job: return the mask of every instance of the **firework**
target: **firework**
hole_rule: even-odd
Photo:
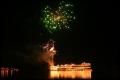
[[[42,21],[47,29],[50,31],[54,31],[61,30],[69,29],[70,28],[69,23],[73,21],[75,18],[74,13],[72,9],[73,9],[73,5],[69,3],[66,3],[63,1],[61,2],[60,3],[56,9],[52,9],[48,6],[45,7],[42,12],[43,12],[43,16]]]

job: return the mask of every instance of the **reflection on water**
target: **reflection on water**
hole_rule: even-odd
[[[68,64],[53,66],[55,65],[50,66],[50,79],[55,79],[53,78],[57,79],[56,78],[58,79],[61,78],[65,78],[78,79],[78,78],[83,79],[91,79],[92,78],[91,73],[92,72],[91,63],[88,63],[84,62],[80,64]]]
[[[19,70],[14,68],[10,68],[6,67],[8,68],[3,67],[1,69],[0,67],[0,71],[1,75],[0,76],[3,78],[8,77],[12,77],[17,74]]]
[[[79,79],[77,78],[82,79],[91,79],[92,78],[91,74],[92,70],[91,68],[86,68],[82,69],[76,70],[73,69],[69,70],[71,69],[63,70],[51,70],[49,74],[49,79],[68,79],[66,78],[75,79]],[[18,78],[18,75],[21,76],[19,75],[21,74],[17,74],[21,72],[17,69],[13,68],[6,68],[2,67],[1,69],[0,67],[0,74],[2,78],[9,78],[7,77],[12,78]],[[22,73],[24,77],[28,77],[29,78],[32,80],[35,80],[40,78],[43,77],[43,78],[46,77],[48,78],[48,75],[42,75],[43,73],[41,75],[41,71],[39,69],[38,71],[34,70],[29,70],[31,71],[26,73],[28,74],[24,73],[24,70]],[[36,79],[33,79],[30,78],[35,78]]]
[[[76,78],[87,79],[91,79],[91,74],[92,70],[90,69],[84,69],[86,70],[78,71],[50,71],[50,79],[59,78],[57,79],[62,78],[70,78],[75,79]]]

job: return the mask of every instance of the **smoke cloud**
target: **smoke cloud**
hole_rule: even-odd
[[[15,54],[21,59],[21,60],[26,62],[27,63],[34,64],[47,63],[49,65],[54,65],[53,57],[56,53],[56,51],[54,47],[54,42],[53,41],[49,41],[41,45],[37,45],[31,46],[29,45],[26,50],[26,52],[20,52]]]

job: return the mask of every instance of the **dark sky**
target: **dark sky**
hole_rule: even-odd
[[[98,65],[104,64],[113,65],[111,64],[117,65],[118,46],[117,44],[118,40],[118,33],[117,29],[112,26],[117,26],[116,23],[116,16],[115,12],[117,12],[117,9],[111,1],[107,2],[99,2],[99,4],[93,1],[88,0],[69,0],[74,4],[74,8],[76,19],[72,25],[72,30],[68,32],[63,31],[59,32],[57,32],[54,36],[51,37],[40,22],[39,22],[41,15],[41,10],[46,4],[54,6],[53,5],[59,0],[46,0],[38,2],[36,1],[30,2],[15,2],[13,1],[5,2],[3,6],[2,13],[3,20],[2,37],[2,56],[4,60],[7,57],[8,60],[6,62],[14,57],[15,59],[14,53],[21,51],[26,51],[26,46],[31,45],[35,45],[43,42],[49,39],[50,38],[54,38],[56,42],[56,47],[58,51],[59,54],[55,56],[59,59],[57,60],[60,61],[63,59],[68,58],[68,60],[72,59],[72,60],[77,62],[77,60],[86,59],[87,61],[87,59],[93,62],[94,64],[96,61],[101,64]],[[97,21],[96,17],[97,18],[99,19]]]
[[[74,8],[76,19],[73,23],[72,26],[72,30],[68,32],[64,31],[60,31],[53,35],[49,34],[40,21],[41,15],[42,17],[41,9],[47,5],[53,6],[53,3],[55,6],[57,2],[58,4],[58,0],[53,0],[52,3],[48,0],[44,0],[46,1],[36,2],[31,2],[27,3],[23,2],[13,2],[11,1],[7,3],[2,7],[4,7],[3,18],[4,16],[3,39],[3,43],[2,41],[3,47],[3,54],[6,53],[4,54],[8,53],[10,55],[15,52],[18,51],[25,50],[26,46],[31,45],[35,45],[43,42],[49,39],[50,38],[54,39],[56,42],[56,46],[58,50],[59,55],[68,57],[68,55],[72,57],[75,57],[79,58],[78,56],[88,55],[93,56],[94,56],[95,52],[95,42],[96,24],[95,17],[96,19],[95,13],[94,6],[90,6],[92,5],[88,3],[90,2],[76,0],[74,1],[69,1],[74,4]]]

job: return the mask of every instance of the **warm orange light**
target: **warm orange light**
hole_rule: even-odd
[[[74,78],[72,79],[78,78],[87,79],[91,79],[91,71],[92,73],[91,64],[89,63],[84,63],[86,62],[83,63],[78,65],[74,64],[70,64],[60,65],[54,66],[50,66],[50,78]]]
[[[13,73],[18,72],[20,70],[13,68],[7,68],[1,67],[3,68],[0,68],[1,73],[1,77],[6,77],[13,76]]]
[[[72,79],[78,78],[87,79],[91,79],[91,70],[86,70],[84,71],[50,71],[50,77],[51,79],[56,78],[74,78]]]

